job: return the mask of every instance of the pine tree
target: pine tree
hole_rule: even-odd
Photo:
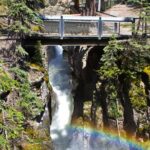
[[[22,38],[25,36],[23,35],[29,34],[31,33],[32,25],[40,25],[41,23],[41,21],[38,15],[37,11],[40,6],[40,2],[41,3],[43,2],[40,0],[31,1],[29,0],[11,0],[9,4],[8,3],[9,11],[9,17],[11,21],[10,30],[11,35],[18,35],[16,36]]]
[[[109,117],[113,115],[117,120],[117,116],[113,112],[117,113],[117,107],[121,104],[124,109],[124,128],[127,133],[134,134],[136,131],[136,123],[134,119],[133,109],[137,111],[141,111],[142,113],[147,114],[147,120],[149,120],[149,116],[148,107],[150,107],[149,86],[150,76],[144,72],[150,72],[145,68],[149,68],[150,62],[150,47],[148,43],[149,40],[147,36],[150,33],[148,28],[150,23],[150,4],[148,0],[140,1],[137,0],[138,4],[140,4],[141,9],[140,14],[140,18],[136,28],[134,32],[135,32],[133,38],[125,42],[119,42],[113,38],[109,43],[109,45],[104,48],[104,53],[100,61],[101,66],[99,72],[100,77],[101,81],[106,81],[107,93],[107,101],[108,99],[107,105],[111,104],[111,105],[108,111],[109,113]],[[145,93],[141,84],[142,81],[145,85]],[[116,102],[120,102],[117,104],[116,106]]]

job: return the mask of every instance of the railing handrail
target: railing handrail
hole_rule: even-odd
[[[82,21],[99,21],[99,19],[100,17],[102,21],[117,22],[133,22],[134,19],[139,19],[135,17],[109,17],[93,16],[75,16],[67,15],[69,16],[65,15],[62,15],[64,20],[75,21],[73,20],[77,21],[75,20]],[[50,16],[46,15],[41,18],[45,21],[60,20],[61,18],[61,16]]]

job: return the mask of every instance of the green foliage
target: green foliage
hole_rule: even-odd
[[[142,2],[139,0],[127,0],[127,3],[130,4],[137,6],[141,6]]]
[[[0,135],[0,149],[6,150],[8,143],[8,142],[3,135]]]
[[[126,89],[130,91],[129,98],[134,109],[138,110],[141,109],[141,111],[146,111],[147,105],[146,100],[146,96],[144,92],[144,90],[140,85],[140,81],[141,73],[143,72],[144,68],[148,66],[150,62],[150,46],[146,44],[146,40],[138,38],[134,38],[126,42],[121,43],[113,39],[109,43],[104,49],[104,53],[101,58],[100,63],[101,66],[98,72],[101,80],[106,82],[106,88],[107,97],[108,111],[109,115],[115,118],[119,117],[119,113],[117,109],[117,101],[121,100],[119,92],[120,84],[120,77],[124,76],[124,81],[125,81],[130,85],[131,83],[131,86],[127,87],[132,89]],[[134,84],[136,80],[136,83],[138,80],[138,83]]]
[[[139,81],[134,82],[132,84],[132,88],[131,86],[130,92],[131,102],[133,106],[136,110],[137,112],[142,111],[146,111],[147,107],[146,96],[144,87],[141,86]]]
[[[15,76],[16,80],[14,80],[9,77],[8,77],[6,73],[2,76],[1,75],[0,82],[1,83],[0,85],[1,91],[7,91],[13,89],[15,86],[19,91],[20,99],[20,103],[21,109],[25,116],[25,117],[29,118],[33,118],[32,119],[40,113],[43,109],[43,104],[41,100],[39,99],[35,93],[31,91],[31,88],[29,83],[28,80],[27,72],[24,71],[16,67],[9,70],[16,75]]]
[[[0,149],[5,150],[7,149],[8,142],[4,136],[5,135],[0,135]]]
[[[5,109],[6,117],[5,115],[6,123],[4,129],[7,130],[8,135],[8,139],[12,140],[20,137],[21,136],[21,132],[23,129],[24,117],[22,113],[23,112],[20,112],[14,108],[9,106]]]
[[[119,106],[117,102],[118,100],[117,90],[115,84],[113,84],[113,83],[110,79],[106,87],[107,95],[108,105],[108,109],[109,117],[115,118],[115,119],[121,116],[121,113],[119,111]]]
[[[15,141],[21,138],[22,133],[25,129],[24,128],[25,122],[29,119],[34,119],[43,109],[43,104],[41,100],[39,99],[35,93],[31,91],[31,87],[28,81],[28,73],[25,71],[17,67],[11,68],[10,70],[4,71],[3,67],[4,67],[3,63],[1,63],[0,72],[0,88],[1,92],[10,91],[15,89],[18,93],[19,93],[17,102],[14,106],[10,106],[10,104],[5,102],[2,98],[0,101],[0,128],[1,132],[0,137],[0,149],[1,149],[5,150],[9,148],[10,150],[13,145],[14,145],[14,141]],[[15,79],[11,78],[12,75]],[[8,71],[9,72],[11,73],[9,75]]]
[[[127,0],[127,3],[130,4],[134,5],[135,6],[140,6],[141,7],[150,5],[149,4],[149,0]]]
[[[38,98],[36,94],[30,91],[31,90],[27,88],[28,86],[27,84],[23,84],[23,86],[21,88],[21,94],[22,100],[21,98],[20,104],[22,111],[26,117],[27,118],[34,119],[34,117],[36,117],[43,109],[43,105],[42,101]]]
[[[16,67],[11,69],[12,72],[15,73],[16,79],[20,82],[19,86],[20,102],[21,110],[25,117],[28,118],[32,119],[38,115],[43,109],[43,104],[41,100],[39,99],[35,93],[31,91],[31,89],[30,85],[28,81],[28,76],[27,72],[24,71]]]
[[[22,1],[18,2],[14,1],[13,3],[12,1],[10,8],[11,10],[9,15],[15,20],[22,21],[22,23],[27,25],[29,22],[34,22],[38,21],[36,22],[40,21],[38,17],[37,17],[35,12],[26,5],[25,2]],[[26,20],[23,20],[24,19]]]
[[[31,60],[28,60],[32,63],[36,64],[40,66],[42,66],[43,63],[42,58],[42,54],[41,45],[40,41],[38,41],[35,43],[36,44],[32,46],[27,48],[26,50],[28,53],[30,58],[29,59]]]
[[[18,82],[12,79],[10,75],[9,76],[8,72],[6,72],[1,66],[0,69],[0,93],[10,91],[14,88],[16,88],[18,86]]]
[[[132,39],[127,42],[123,43],[120,43],[113,39],[113,40],[109,42],[109,45],[104,48],[104,53],[102,57],[100,62],[102,66],[100,68],[98,72],[99,72],[101,80],[102,79],[117,79],[120,74],[124,74],[129,78],[133,79],[136,78],[139,73],[143,71],[145,67],[149,64],[150,56],[150,46],[145,44],[147,43],[145,42],[141,42],[140,39],[136,40],[137,39]]]
[[[38,64],[38,65],[42,65],[42,58],[41,45],[40,41],[38,41],[35,45],[33,49],[34,49],[34,54],[32,58],[32,62]]]
[[[16,53],[21,56],[25,56],[29,54],[25,51],[25,49],[20,45],[16,47]]]
[[[123,44],[124,48],[124,50],[120,57],[121,57],[120,66],[121,69],[123,73],[127,75],[128,77],[133,79],[136,78],[139,73],[142,72],[145,67],[149,64],[150,56],[150,48],[146,43],[146,42],[141,43],[141,39],[132,39],[128,42]]]
[[[9,106],[5,103],[4,102],[1,106],[0,112],[2,119],[1,117],[0,124],[0,128],[3,132],[0,136],[0,148],[1,146],[4,150],[6,149],[12,145],[13,145],[13,140],[17,139],[17,138],[21,137],[21,133],[23,129],[24,118],[23,114],[16,109],[10,106]]]
[[[10,71],[13,73],[15,73],[15,76],[18,81],[22,83],[24,83],[29,82],[26,80],[28,80],[27,76],[27,72],[26,72],[23,70],[17,67],[13,67],[15,68],[11,68]]]
[[[117,107],[116,103],[112,101],[110,104],[109,111],[108,110],[109,116],[110,117],[116,119],[122,116],[121,112],[119,112]]]
[[[98,70],[99,75],[100,73],[100,77],[101,79],[105,79],[109,78],[110,79],[115,78],[119,75],[117,74],[121,74],[121,71],[117,64],[117,63],[119,56],[120,52],[124,51],[123,50],[123,46],[119,43],[113,38],[112,41],[109,42],[109,45],[104,48],[104,53],[100,61],[101,66],[100,70]]]
[[[12,33],[17,35],[18,36],[22,37],[27,34],[30,34],[31,30],[32,24],[41,24],[42,22],[36,13],[33,9],[34,8],[36,8],[36,5],[38,2],[38,0],[34,1],[30,2],[32,1],[24,0],[12,0],[8,6],[9,8],[9,16],[13,21],[10,27],[11,28],[9,28]],[[34,7],[31,7],[34,2],[36,4],[32,6]]]
[[[12,25],[11,25],[9,29],[11,33],[16,35],[22,37],[26,34],[30,34],[30,29],[25,26],[24,27],[20,21],[14,21]]]

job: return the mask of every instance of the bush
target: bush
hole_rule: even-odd
[[[4,70],[1,66],[0,68],[0,93],[10,91],[14,88],[16,88],[18,86],[18,82],[16,80],[12,79],[12,78],[8,72],[4,71]]]

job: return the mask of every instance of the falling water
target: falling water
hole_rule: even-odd
[[[49,50],[52,52],[48,52],[51,54],[49,62],[49,76],[51,85],[53,89],[53,95],[52,99],[53,103],[53,108],[52,123],[50,129],[51,133],[51,137],[53,141],[55,149],[58,150],[66,150],[66,148],[68,145],[69,140],[68,135],[67,127],[70,123],[73,110],[73,100],[71,92],[72,90],[71,79],[69,71],[69,67],[67,63],[63,58],[63,50],[61,46],[54,46]]]

